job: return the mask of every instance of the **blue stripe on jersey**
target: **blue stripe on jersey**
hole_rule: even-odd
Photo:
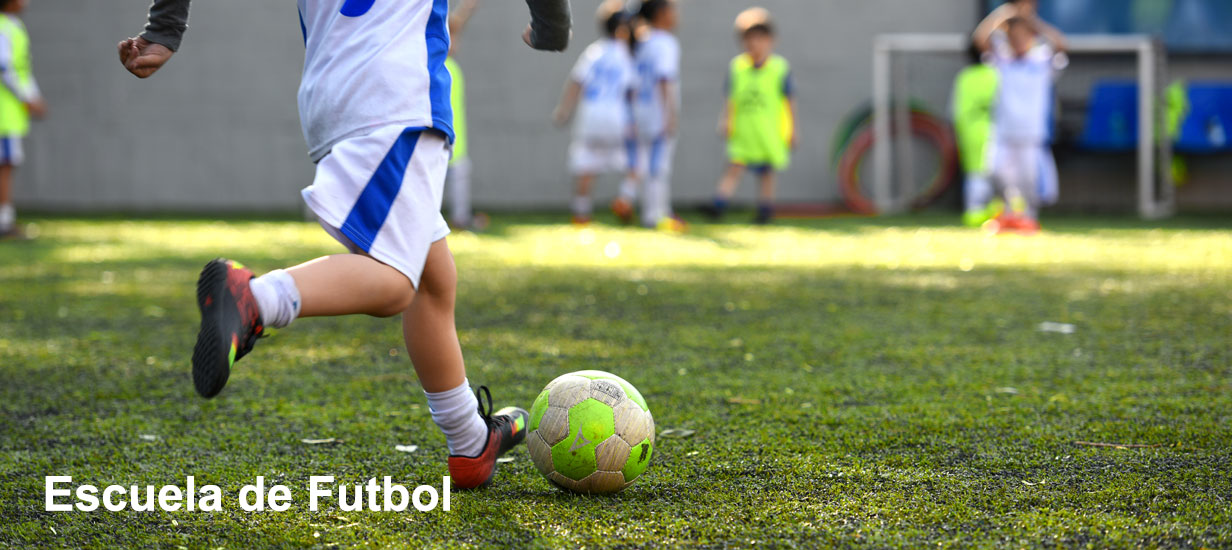
[[[302,34],[305,45],[307,40],[307,34],[306,25],[303,16],[302,12],[297,8]]]
[[[350,17],[358,17],[366,14],[371,9],[375,2],[375,0],[346,0],[341,9],[340,13],[345,16]]]
[[[12,163],[12,151],[11,138],[4,138],[0,139],[0,143],[2,143],[2,158],[0,158],[0,164],[7,165]]]
[[[451,144],[455,138],[451,100],[452,77],[444,64],[450,48],[450,40],[447,23],[449,7],[448,0],[433,0],[433,5],[426,27],[426,39],[428,58],[428,70],[430,82],[430,101],[434,128],[446,134]]]
[[[342,233],[363,250],[369,252],[388,216],[391,208],[398,195],[411,158],[423,129],[419,128],[407,128],[399,136],[366,185],[340,229]]]

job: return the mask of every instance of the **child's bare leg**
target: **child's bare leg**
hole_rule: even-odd
[[[13,172],[13,166],[6,164],[0,165],[0,233],[8,232],[15,225],[16,219],[15,211],[11,203],[11,192]]]
[[[759,182],[758,208],[755,220],[756,223],[762,224],[770,222],[773,217],[773,204],[775,195],[777,179],[777,172],[771,167],[766,167],[764,171],[760,174]]]
[[[772,169],[767,169],[760,175],[759,198],[759,203],[764,204],[772,204],[774,201],[777,182],[777,172]]]
[[[571,202],[571,207],[575,222],[582,222],[589,221],[593,214],[593,203],[590,195],[593,182],[595,178],[595,174],[579,174],[576,178],[576,189],[575,194]]]
[[[463,358],[456,330],[454,311],[457,282],[456,268],[446,242],[443,238],[431,246],[416,296],[403,315],[403,327],[407,349],[428,401],[433,420],[446,436],[451,455],[464,456],[477,456],[486,448],[489,434],[488,426],[479,414],[476,396],[472,393],[466,376]]]
[[[9,204],[11,200],[11,191],[13,167],[7,164],[0,165],[0,204]]]
[[[725,170],[718,183],[715,197],[712,206],[704,210],[709,214],[711,218],[717,220],[721,218],[725,212],[729,204],[730,199],[734,195],[740,184],[744,174],[746,167],[739,164],[731,163]]]
[[[285,270],[293,278],[301,301],[299,317],[334,316],[352,314],[364,314],[381,317],[391,317],[404,311],[411,305],[416,293],[408,278],[399,271],[368,256],[356,254],[342,254],[319,258]]]
[[[729,165],[720,179],[717,192],[719,198],[725,200],[730,200],[737,190],[741,182],[745,170],[745,166],[733,163]]]
[[[456,329],[454,311],[457,281],[456,269],[452,255],[444,239],[432,244],[426,263],[419,290],[403,317],[404,334],[408,352],[425,391],[440,392],[455,388],[463,384],[466,379],[464,364]]]

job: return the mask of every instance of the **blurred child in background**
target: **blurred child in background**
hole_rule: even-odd
[[[994,114],[995,138],[992,169],[993,179],[1001,190],[1009,207],[996,221],[1000,229],[1031,233],[1039,230],[1038,216],[1041,168],[1047,157],[1045,152],[1055,79],[1068,63],[1065,38],[1058,30],[1039,19],[1033,0],[1021,0],[1000,7],[988,16],[975,31],[974,40],[981,50],[989,54],[992,64],[997,68],[1000,82]]]
[[[727,142],[728,167],[719,182],[716,197],[707,212],[715,220],[722,217],[746,170],[751,170],[759,176],[758,206],[754,222],[760,224],[769,223],[773,216],[773,205],[777,173],[786,169],[790,160],[790,152],[795,146],[795,109],[790,64],[774,52],[775,41],[774,26],[770,13],[762,8],[751,8],[741,13],[734,24],[745,51],[731,61],[726,85],[728,98],[719,123],[719,132]]]
[[[576,114],[570,151],[570,168],[576,182],[575,194],[571,203],[573,222],[580,225],[589,224],[593,215],[591,188],[596,176],[607,173],[625,173],[629,165],[627,142],[632,139],[630,103],[637,82],[636,71],[630,50],[629,16],[624,10],[622,0],[607,0],[600,5],[597,16],[602,37],[585,49],[573,69],[553,118],[558,125],[565,125]],[[624,189],[612,209],[623,218],[631,215],[630,190]]]
[[[638,30],[634,57],[638,73],[638,88],[634,101],[634,117],[637,138],[631,150],[634,176],[626,181],[622,197],[640,181],[644,185],[641,216],[643,225],[671,231],[684,231],[684,223],[674,215],[671,205],[671,169],[680,117],[681,102],[680,81],[681,51],[679,41],[673,34],[678,22],[678,7],[675,0],[643,0],[638,14],[647,27]]]
[[[29,38],[25,26],[19,17],[26,7],[26,0],[0,0],[0,81],[4,82],[0,90],[0,238],[19,238],[23,235],[16,221],[16,212],[11,200],[14,169],[22,164],[24,157],[22,140],[28,133],[30,117],[42,117],[47,109],[32,72]]]
[[[469,155],[468,124],[466,105],[465,78],[455,59],[456,52],[462,33],[477,7],[478,0],[462,0],[451,13],[449,19],[449,29],[451,40],[449,55],[445,63],[452,77],[451,100],[455,138],[447,176],[450,210],[450,226],[459,229],[481,230],[487,226],[487,217],[482,214],[475,216],[471,205],[471,186],[472,164]]]
[[[970,65],[961,71],[955,81],[951,107],[962,167],[964,172],[964,224],[971,227],[978,227],[1002,214],[1004,203],[995,197],[990,176],[990,149],[993,130],[993,112],[998,91],[998,73],[995,67],[983,61],[980,50],[973,42],[969,50]]]

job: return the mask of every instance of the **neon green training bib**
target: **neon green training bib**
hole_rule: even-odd
[[[453,115],[453,127],[455,134],[451,164],[458,160],[467,158],[468,154],[467,119],[466,105],[465,78],[461,70],[452,57],[447,57],[445,64],[452,77],[451,96],[451,104]]]
[[[993,126],[992,113],[999,86],[999,77],[996,69],[990,65],[980,64],[969,66],[961,71],[955,81],[952,107],[957,141],[964,172],[968,174],[979,174],[987,172],[987,149],[991,139]]]
[[[729,159],[732,163],[747,166],[767,165],[777,170],[784,170],[790,162],[790,142],[794,129],[790,111],[787,84],[790,73],[790,65],[782,56],[773,55],[760,67],[755,66],[751,56],[742,54],[731,61],[729,80],[729,102],[731,113],[731,128],[727,146]]]
[[[13,16],[0,16],[0,39],[8,41],[12,55],[11,64],[8,70],[14,71],[21,86],[29,86],[32,80],[32,75],[28,34],[24,25],[19,19]],[[28,133],[30,122],[29,113],[23,101],[5,86],[0,86],[0,136],[24,136]]]

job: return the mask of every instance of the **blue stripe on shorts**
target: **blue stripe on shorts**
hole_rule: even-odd
[[[399,136],[366,185],[340,229],[354,244],[366,252],[370,252],[372,246],[386,220],[402,186],[403,180],[419,138],[424,130],[420,128],[408,128]]]

